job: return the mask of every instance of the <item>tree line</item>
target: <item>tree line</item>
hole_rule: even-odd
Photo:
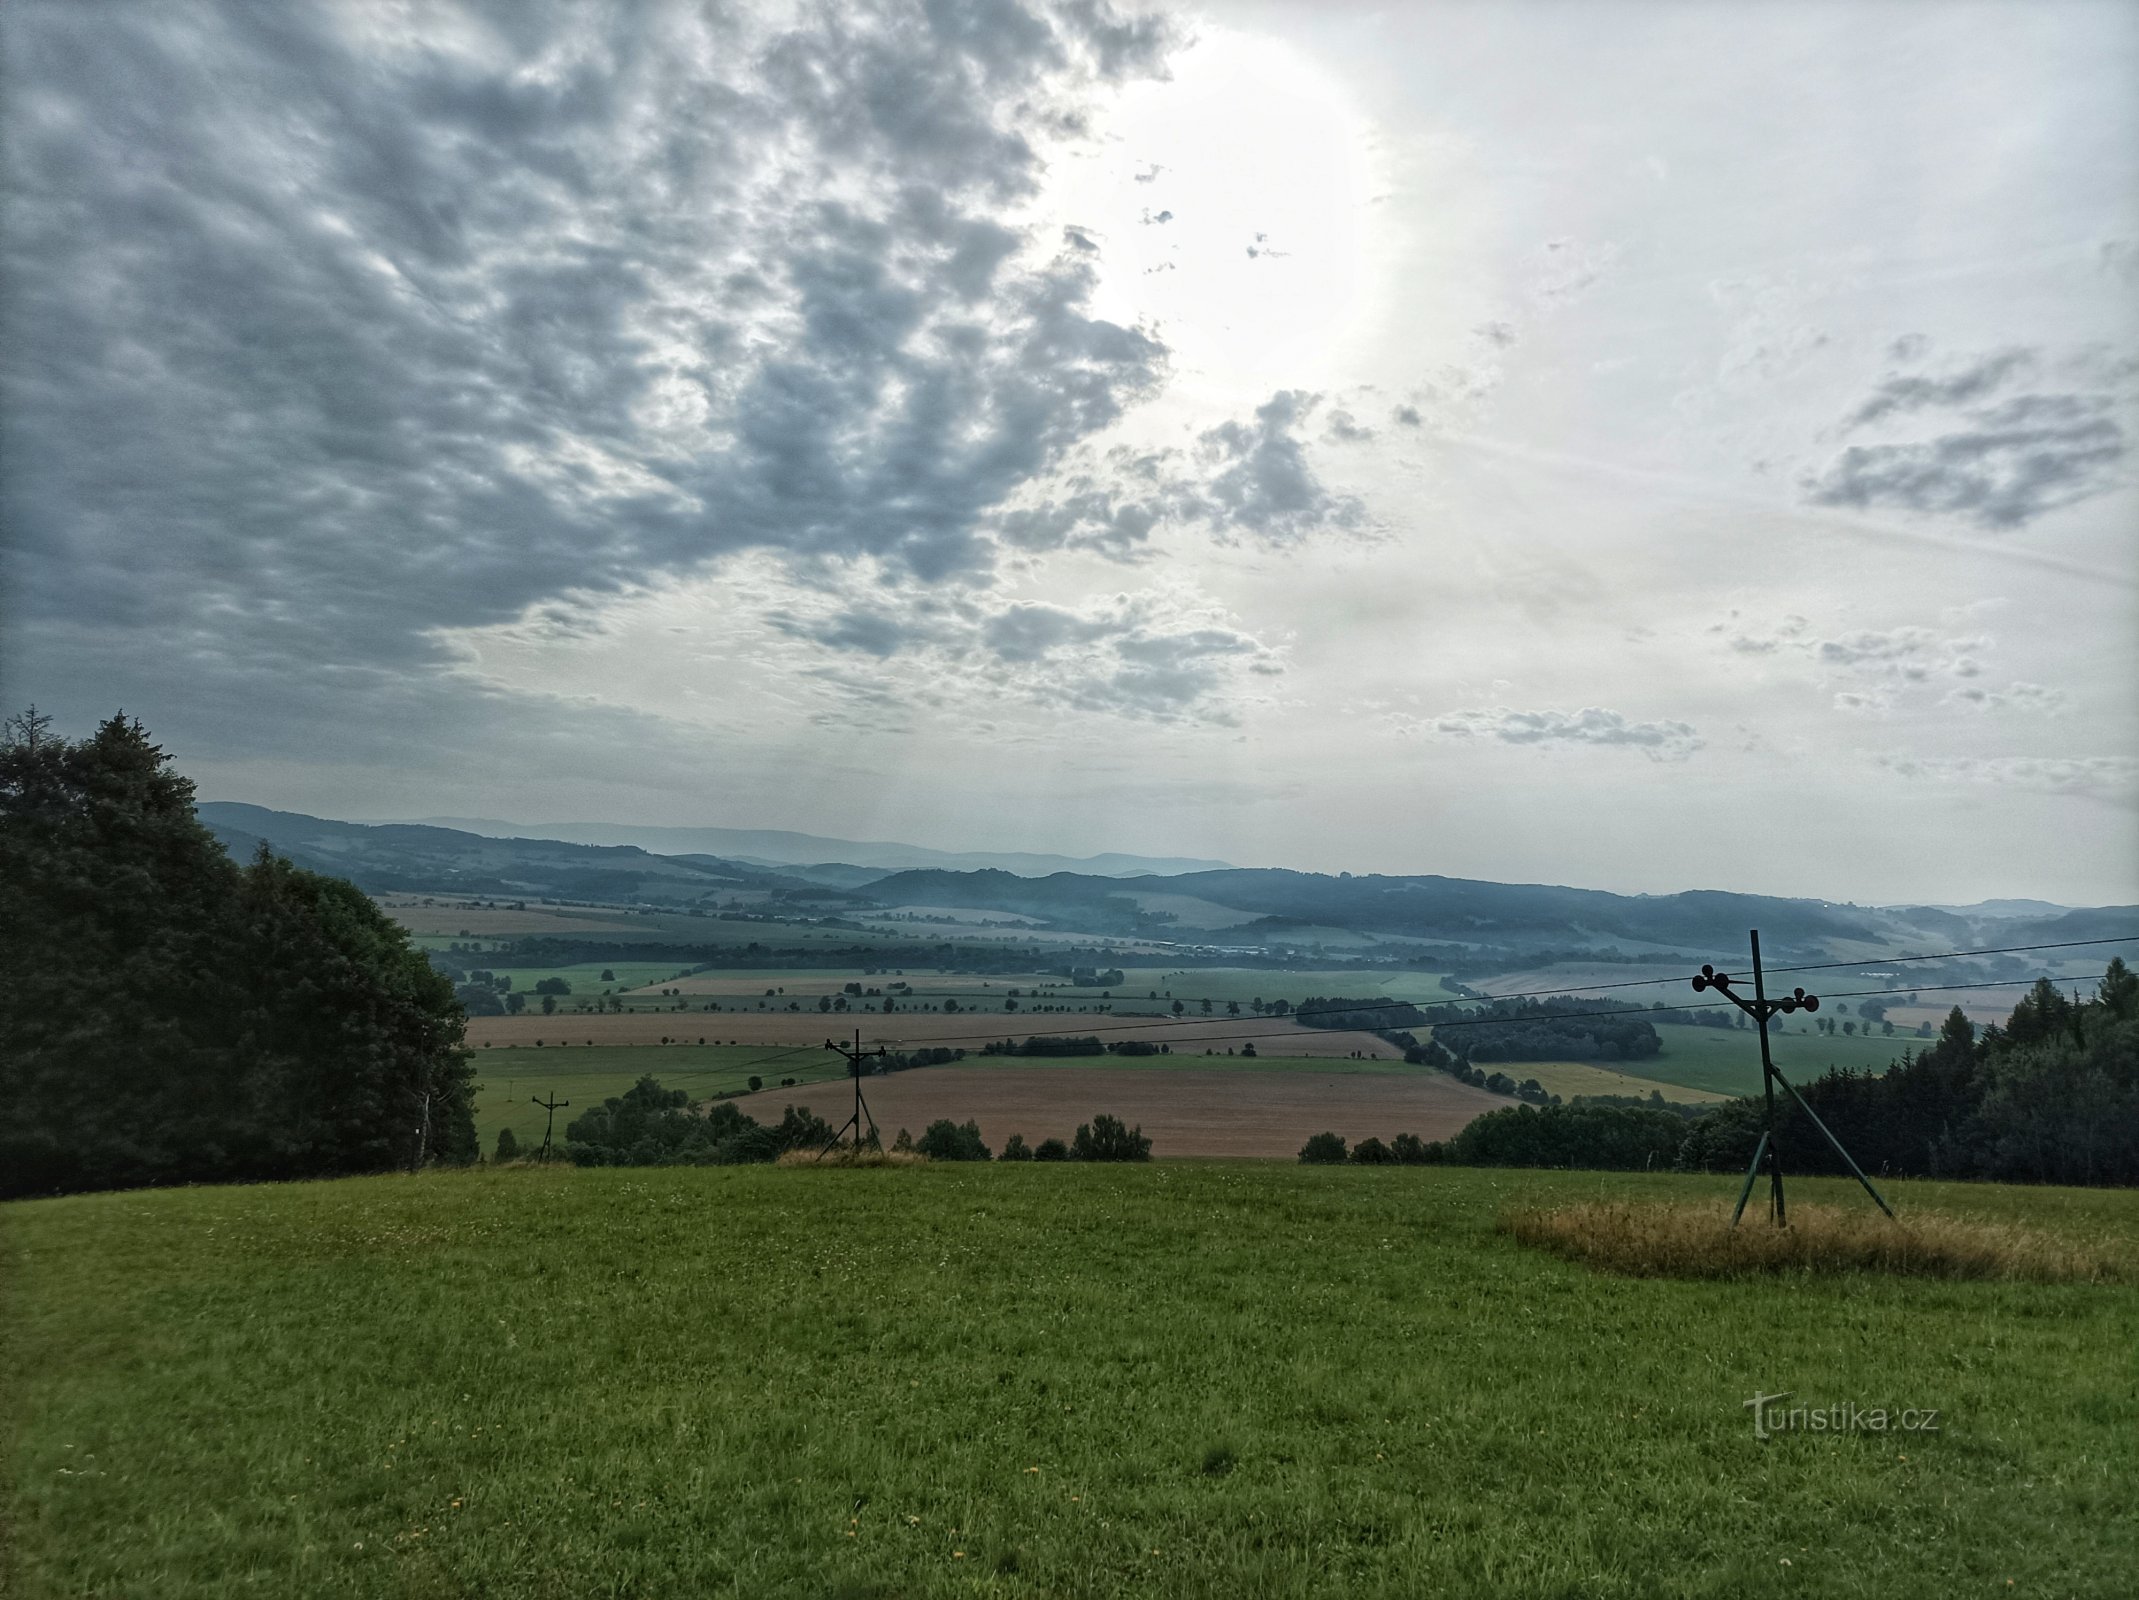
[[[1844,1175],[1849,1169],[1806,1112],[1807,1105],[1871,1175],[2091,1185],[2139,1185],[2139,976],[2115,957],[2090,998],[2072,996],[2041,978],[2002,1024],[1979,1029],[1956,1007],[1933,1043],[1881,1070],[1836,1068],[1798,1087],[1805,1104],[1779,1094],[1777,1139],[1785,1172]],[[1654,1095],[1647,1104],[1622,1097],[1578,1097],[1575,1103],[1512,1106],[1477,1118],[1448,1141],[1368,1139],[1351,1148],[1335,1133],[1318,1134],[1301,1150],[1301,1161],[1743,1172],[1766,1124],[1764,1098],[1748,1096],[1709,1107],[1668,1106]]]
[[[117,714],[80,742],[60,738],[34,708],[0,725],[0,1024],[0,1197],[175,1183],[319,1177],[474,1160],[473,1087],[462,1012],[448,981],[353,884],[296,868],[265,850],[240,867],[195,816],[194,789],[136,721]]]

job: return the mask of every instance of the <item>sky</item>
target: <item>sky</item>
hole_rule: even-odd
[[[119,707],[143,720],[207,796],[362,820],[434,815],[779,828],[965,850],[1130,851],[1329,871],[1423,872],[1645,892],[1712,887],[1866,902],[2139,902],[2139,6],[2131,3],[1285,4],[1137,9],[1094,0],[595,7],[576,3],[98,6],[26,0],[0,14],[6,184],[0,231],[1,696],[82,733]]]

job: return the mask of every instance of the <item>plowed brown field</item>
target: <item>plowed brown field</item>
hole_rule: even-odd
[[[998,1154],[1010,1133],[1021,1133],[1031,1146],[1050,1136],[1067,1140],[1097,1113],[1108,1113],[1143,1129],[1157,1157],[1294,1157],[1312,1134],[1332,1130],[1350,1141],[1409,1132],[1428,1140],[1448,1138],[1477,1115],[1514,1103],[1425,1068],[1414,1073],[980,1066],[924,1068],[865,1079],[864,1096],[887,1145],[902,1126],[917,1135],[938,1118],[978,1122],[985,1140]],[[761,1121],[778,1122],[785,1104],[803,1104],[838,1127],[851,1113],[851,1086],[844,1080],[793,1089],[770,1089],[734,1102]]]

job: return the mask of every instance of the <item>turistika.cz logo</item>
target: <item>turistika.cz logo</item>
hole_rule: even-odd
[[[1822,1406],[1787,1405],[1795,1397],[1789,1392],[1756,1395],[1743,1404],[1751,1411],[1755,1438],[1763,1441],[1779,1433],[1938,1432],[1941,1412],[1934,1408],[1897,1409],[1861,1406],[1851,1401]]]

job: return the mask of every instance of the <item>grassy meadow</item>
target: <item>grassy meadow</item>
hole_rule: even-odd
[[[1165,1162],[1144,1166],[947,1166],[871,1171],[507,1168],[309,1184],[98,1195],[0,1206],[0,1335],[6,1342],[6,1591],[22,1595],[1069,1595],[2126,1596],[2139,1575],[2139,1285],[1793,1276],[1697,1281],[1616,1277],[1520,1246],[1497,1225],[1518,1204],[1665,1197],[1727,1204],[1728,1179]],[[1896,1204],[2020,1222],[2139,1257],[2139,1196],[1898,1183]],[[1937,1432],[1753,1433],[1747,1399],[1786,1390],[1801,1404],[1937,1409]],[[1798,1197],[1859,1204],[1843,1184],[1802,1182]]]

